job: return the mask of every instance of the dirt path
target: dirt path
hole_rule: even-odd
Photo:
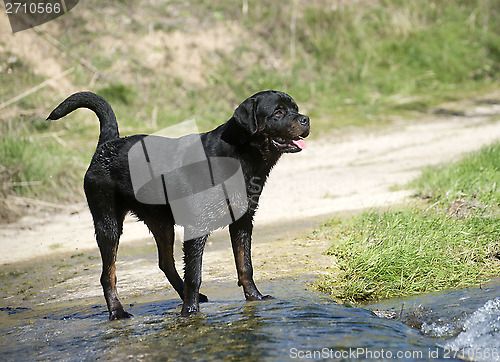
[[[333,213],[400,203],[409,195],[409,191],[391,191],[391,186],[405,183],[416,176],[424,166],[445,162],[459,158],[463,154],[500,139],[500,95],[488,99],[472,101],[467,104],[451,105],[435,114],[411,121],[399,122],[386,127],[335,132],[327,136],[307,142],[308,148],[299,154],[285,155],[272,172],[268,183],[264,191],[256,218],[257,229],[275,228],[279,225],[286,225],[285,230],[302,229],[306,219],[322,220]],[[0,226],[0,264],[7,264],[62,252],[79,252],[89,249],[96,249],[93,235],[92,220],[84,202],[60,209],[39,209],[35,215],[28,215],[15,223]],[[126,244],[139,239],[151,238],[146,227],[128,218],[121,244]],[[256,245],[255,252],[264,254],[277,247],[273,244]],[[316,245],[319,251],[326,246]]]

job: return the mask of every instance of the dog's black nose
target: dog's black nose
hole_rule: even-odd
[[[303,126],[309,126],[310,120],[308,116],[303,116],[299,119],[299,123]]]

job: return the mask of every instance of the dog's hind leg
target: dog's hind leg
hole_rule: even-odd
[[[86,181],[85,190],[89,207],[94,221],[95,233],[102,260],[102,272],[100,280],[104,293],[109,313],[109,319],[111,320],[128,318],[132,316],[124,310],[119,300],[116,285],[117,280],[116,275],[116,266],[115,266],[119,241],[122,231],[125,212],[117,212],[113,197],[105,191],[106,188],[100,185],[98,188]],[[98,193],[95,189],[99,190]]]
[[[165,274],[170,283],[174,288],[182,300],[184,300],[184,283],[176,270],[174,256],[174,228],[173,224],[167,225],[159,225],[155,223],[151,223],[146,222],[146,224],[154,236],[158,249],[159,267]],[[200,293],[199,298],[199,302],[207,302],[208,298],[204,295]]]
[[[102,272],[100,280],[104,293],[109,313],[109,319],[112,320],[130,318],[132,315],[125,311],[119,300],[116,285],[117,281],[115,265],[119,241],[122,229],[123,221],[105,217],[95,221],[96,235],[97,242],[100,250],[102,261]]]

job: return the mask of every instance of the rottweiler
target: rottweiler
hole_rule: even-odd
[[[110,104],[102,97],[90,92],[79,92],[70,96],[54,109],[47,119],[56,120],[79,108],[87,108],[95,112],[100,122],[100,133],[96,150],[84,179],[84,188],[89,208],[93,218],[97,243],[102,257],[102,274],[100,279],[109,312],[109,320],[128,318],[132,315],[125,311],[119,300],[116,285],[115,262],[124,219],[127,214],[131,213],[148,226],[156,241],[159,257],[159,266],[183,301],[181,315],[186,316],[199,312],[199,303],[208,301],[207,296],[200,294],[202,257],[206,240],[210,232],[184,241],[183,246],[185,267],[184,282],[175,268],[173,252],[175,219],[169,201],[159,204],[144,203],[138,200],[134,191],[129,154],[133,146],[145,140],[148,135],[136,135],[120,138],[117,121]],[[198,134],[207,158],[225,157],[239,161],[245,184],[247,208],[243,215],[229,224],[229,230],[238,276],[238,286],[242,286],[246,300],[256,301],[272,298],[261,294],[254,283],[251,256],[251,242],[254,216],[264,184],[271,170],[284,153],[296,153],[305,148],[304,138],[310,133],[310,120],[308,116],[300,114],[296,102],[286,93],[269,90],[254,94],[238,106],[229,120],[211,131]],[[181,156],[171,152],[163,156],[172,160]],[[165,142],[174,141],[165,137]]]

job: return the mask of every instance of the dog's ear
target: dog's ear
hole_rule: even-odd
[[[256,99],[252,97],[247,99],[241,104],[237,108],[234,113],[233,117],[239,125],[252,135],[253,135],[258,131],[259,127],[256,111],[257,111],[257,103]]]

